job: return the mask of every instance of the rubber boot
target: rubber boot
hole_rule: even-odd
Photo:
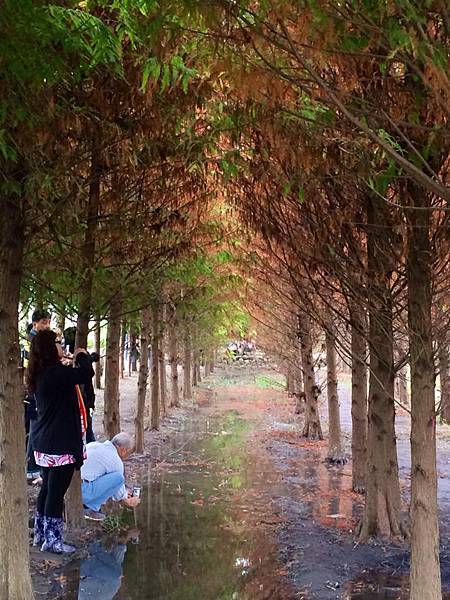
[[[63,543],[63,530],[64,522],[62,517],[50,517],[44,516],[44,543],[42,544],[41,551],[46,552],[51,552],[59,554],[66,553],[71,553],[75,552],[76,548],[72,546]]]
[[[37,512],[34,519],[34,531],[33,546],[40,546],[45,542],[44,533],[44,517]]]

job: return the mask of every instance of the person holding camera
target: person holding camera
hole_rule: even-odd
[[[95,394],[92,377],[89,382],[84,384],[80,388],[83,396],[83,400],[86,408],[87,419],[86,442],[89,443],[96,440],[93,430],[93,415],[95,408]],[[69,327],[64,330],[64,341],[66,349],[69,353],[68,356],[74,353],[76,334],[76,327]],[[99,362],[100,358],[98,354],[94,352],[86,354],[93,364]],[[74,364],[78,366],[76,359]]]
[[[33,444],[35,459],[41,469],[43,482],[37,501],[34,531],[34,545],[41,545],[41,550],[57,553],[66,553],[75,551],[74,547],[63,543],[63,507],[64,497],[69,486],[75,469],[80,469],[84,459],[84,448],[83,437],[86,427],[86,413],[81,397],[77,390],[78,384],[87,384],[93,376],[92,362],[84,349],[78,349],[74,355],[78,368],[63,364],[64,353],[55,333],[50,330],[37,331],[31,343],[29,358],[28,377],[29,392],[33,394],[36,400],[37,418],[33,433]]]
[[[93,415],[95,408],[95,394],[92,377],[88,382],[80,386],[86,410],[87,419],[86,440],[87,443],[94,442],[96,438],[93,431]],[[88,358],[91,362],[91,364],[98,362],[100,358],[98,354],[94,352],[86,354]],[[79,354],[75,360],[75,365],[79,366]]]

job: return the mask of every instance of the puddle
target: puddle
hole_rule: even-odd
[[[406,573],[399,575],[373,572],[369,572],[358,580],[353,582],[348,583],[344,586],[345,592],[341,600],[383,600],[387,599],[392,600],[409,600],[409,575]],[[450,600],[450,595],[448,592],[444,592],[442,596],[442,600]]]
[[[288,520],[279,533],[281,552],[286,563],[290,565],[290,575],[297,589],[308,589],[308,594],[303,597],[321,600],[381,600],[388,599],[407,600],[409,596],[409,552],[406,544],[397,544],[388,541],[377,540],[369,544],[355,544],[354,532],[363,511],[363,498],[353,493],[351,489],[351,469],[350,465],[332,466],[325,462],[326,444],[294,444],[288,434],[282,433],[271,446],[273,459],[288,488],[286,496],[279,499]],[[442,581],[444,590],[443,599],[450,600],[449,588],[450,578],[450,557],[444,546],[441,552]]]
[[[408,576],[398,577],[382,574],[373,573],[358,581],[350,583],[345,586],[344,600],[382,600],[386,599],[409,600],[408,580]]]
[[[96,542],[89,547],[90,556],[64,574],[73,589],[63,594],[66,600],[131,600],[135,599],[196,600],[226,600],[287,599],[296,597],[282,581],[282,564],[277,562],[277,548],[274,540],[257,529],[252,509],[255,505],[254,487],[267,488],[268,477],[262,464],[257,463],[246,453],[244,438],[254,425],[231,411],[219,417],[206,418],[199,415],[187,423],[184,431],[174,436],[173,449],[168,452],[163,469],[150,474],[142,482],[142,504],[130,515],[135,529],[127,538],[114,544]]]

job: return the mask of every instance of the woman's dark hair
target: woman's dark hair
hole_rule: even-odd
[[[41,330],[32,339],[30,347],[28,372],[27,376],[28,380],[28,389],[33,394],[36,390],[37,380],[39,376],[46,368],[58,364],[60,360],[55,342],[57,338],[56,333],[50,330]]]

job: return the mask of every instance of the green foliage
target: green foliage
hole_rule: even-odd
[[[63,6],[53,3],[45,5],[35,3],[31,0],[23,0],[19,3],[9,0],[5,0],[0,10],[0,53],[2,57],[2,67],[11,84],[13,80],[19,83],[40,87],[53,85],[68,76],[76,78],[101,64],[119,65],[121,58],[121,44],[114,31],[99,18],[78,7],[79,3],[71,2]]]
[[[74,54],[83,56],[87,62],[80,64],[80,68],[90,69],[100,64],[112,65],[121,72],[120,66],[122,51],[120,40],[112,29],[105,24],[102,20],[84,10],[68,8],[52,4],[45,8],[49,15],[49,25],[55,29],[52,35],[53,43],[61,43],[68,55]]]
[[[143,69],[142,81],[141,86],[141,91],[145,91],[149,80],[150,79],[155,82],[158,82],[161,72],[161,65],[155,57],[150,57],[145,63]]]
[[[369,179],[369,187],[370,187],[383,196],[385,196],[389,186],[392,184],[399,175],[399,170],[397,166],[393,161],[389,161],[388,166],[383,170],[379,172],[376,176]]]
[[[222,344],[231,337],[245,335],[249,325],[249,317],[240,305],[240,298],[244,288],[244,283],[241,276],[235,272],[237,256],[230,247],[206,253],[201,247],[197,247],[184,259],[179,259],[165,269],[165,289],[177,307],[177,314],[183,326],[189,330],[194,337],[196,346],[203,349],[214,348]],[[208,235],[223,235],[224,222],[219,224],[210,223]]]
[[[236,176],[238,173],[238,169],[237,165],[228,158],[222,158],[220,161],[220,166],[225,179],[226,180]]]
[[[121,513],[117,514],[109,514],[102,522],[102,528],[109,534],[113,533],[117,533],[123,529],[126,525],[126,522],[123,517]]]
[[[392,18],[387,20],[385,27],[386,35],[389,43],[392,49],[391,56],[394,56],[397,51],[401,49],[412,50],[412,42],[410,34],[406,31],[404,27],[396,18]]]
[[[359,52],[365,49],[369,44],[369,37],[365,35],[360,36],[352,35],[348,35],[342,37],[341,46],[342,50],[350,52]]]

